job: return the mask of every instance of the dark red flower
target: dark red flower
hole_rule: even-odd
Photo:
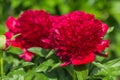
[[[51,27],[52,23],[52,16],[49,15],[49,14],[42,10],[28,10],[24,12],[23,12],[18,19],[12,18],[14,17],[9,17],[6,23],[7,26],[9,30],[15,34],[20,34],[18,33],[22,34],[18,37],[17,36],[17,40],[21,42],[22,40],[22,44],[25,45],[23,46],[27,48],[32,47],[37,47],[50,48],[50,46],[46,43],[49,43],[49,41],[47,40],[50,33],[50,29],[52,26]]]
[[[52,16],[43,10],[28,10],[24,12],[16,19],[12,17],[9,17],[7,21],[6,20],[6,24],[10,32],[11,32],[15,35],[16,34],[21,34],[17,37],[16,37],[15,41],[12,42],[13,46],[15,46],[19,47],[23,49],[26,49],[32,47],[38,47],[47,48],[51,48],[51,46],[49,44],[48,35],[49,37],[51,26],[52,28]],[[21,58],[23,58],[26,60],[25,58],[26,54],[25,53],[24,57]],[[24,50],[27,54],[29,52],[25,50]],[[31,59],[27,60],[30,61],[30,60]],[[30,55],[32,55],[31,53]]]
[[[99,54],[100,55],[103,50],[108,46],[109,41],[107,40],[103,40],[103,38],[108,28],[108,26],[100,21],[100,20],[95,19],[93,15],[84,13],[85,12],[76,11],[71,13],[64,15],[60,17],[56,18],[56,22],[53,23],[53,30],[52,28],[50,37],[52,45],[57,50],[57,54],[64,63],[61,65],[64,66],[70,64],[76,65],[87,64],[95,60],[95,54]]]

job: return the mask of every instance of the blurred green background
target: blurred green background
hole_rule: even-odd
[[[4,24],[6,20],[9,16],[13,16],[16,17],[23,11],[29,9],[43,9],[50,13],[50,14],[55,15],[59,15],[66,14],[72,11],[78,10],[85,11],[85,12],[94,14],[96,18],[100,19],[101,20],[109,25],[109,27],[114,27],[114,30],[106,35],[106,38],[109,38],[111,41],[109,51],[109,59],[114,59],[112,58],[120,57],[120,0],[0,0],[0,34],[4,34],[5,30],[6,32],[5,24]]]

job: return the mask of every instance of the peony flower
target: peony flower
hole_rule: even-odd
[[[21,56],[20,54],[20,57],[26,59],[24,60],[31,61],[29,60],[33,57],[30,57],[30,56],[34,56],[32,55],[34,54],[30,53],[29,52],[29,59],[27,59],[28,55],[28,53],[27,49],[31,47],[38,47],[47,48],[51,48],[48,38],[49,34],[50,34],[50,30],[52,26],[52,16],[46,12],[42,10],[28,10],[24,12],[16,19],[12,17],[9,17],[7,21],[6,20],[6,24],[10,32],[11,32],[15,35],[16,34],[21,34],[17,37],[16,37],[15,41],[12,42],[13,46],[16,46],[22,48],[25,53]]]
[[[7,27],[8,27],[9,31],[13,32],[15,34],[20,34],[18,33],[22,34],[18,37],[17,36],[17,40],[20,40],[20,42],[23,41],[23,45],[28,48],[31,47],[38,47],[49,48],[50,46],[48,45],[49,41],[47,39],[50,33],[50,29],[52,24],[52,16],[49,15],[49,14],[42,10],[28,10],[24,12],[19,16],[19,18],[18,19],[12,18],[14,17],[9,17],[6,23]]]
[[[108,28],[108,26],[99,20],[95,19],[93,15],[84,13],[85,12],[76,11],[71,13],[70,13],[66,15],[61,16],[61,17],[56,18],[56,22],[53,23],[53,29],[51,31],[50,37],[50,41],[54,47],[57,51],[57,57],[58,55],[63,62],[64,63],[60,65],[63,66],[65,66],[69,64],[78,65],[87,64],[94,61],[95,59],[95,55],[97,54],[103,56],[107,56],[107,54],[103,54],[101,53],[107,46],[108,48],[109,40],[103,40],[103,38]]]

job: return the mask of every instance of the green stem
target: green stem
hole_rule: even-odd
[[[77,80],[75,71],[73,71],[73,80]]]
[[[1,74],[1,79],[3,80],[4,76],[4,72],[3,63],[3,52],[1,53],[0,62]]]

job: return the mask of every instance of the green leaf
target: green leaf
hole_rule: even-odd
[[[41,56],[39,57],[44,57],[44,54],[42,52],[42,48],[38,47],[31,47],[33,48],[29,48],[28,51],[36,54],[37,55]]]
[[[118,79],[114,79],[116,78],[112,76],[109,76],[105,77],[101,80],[116,80]]]
[[[81,66],[76,66],[74,67],[76,75],[77,75],[77,79],[80,80],[86,80],[88,76],[88,70],[86,66],[84,65],[79,65]]]
[[[51,66],[52,68],[47,72],[49,72],[56,68],[60,67],[60,64],[62,63],[58,63]]]
[[[15,0],[11,0],[11,8],[16,8],[17,7],[21,4],[22,0],[17,1]]]
[[[22,66],[25,66],[23,67],[27,66],[36,65],[34,63],[30,62],[22,62]]]
[[[11,71],[8,75],[10,76],[15,75],[25,75],[26,74],[23,68],[19,68],[21,69]]]
[[[96,56],[96,60],[102,62],[105,58],[100,56]]]
[[[92,64],[93,64],[99,68],[99,69],[96,74],[97,75],[102,75],[106,76],[108,74],[108,70],[107,66],[104,65],[98,62],[92,62]]]
[[[18,55],[22,54],[23,52],[20,48],[16,47],[12,47],[12,46],[6,51],[9,53],[10,53]]]
[[[50,51],[46,56],[45,58],[48,58],[55,53],[55,50],[51,49],[53,50],[50,50]]]
[[[105,68],[107,67],[102,64],[98,62],[92,62],[92,64],[93,64],[99,68],[100,68],[107,69]]]
[[[34,71],[34,67],[33,69],[28,69],[30,70],[26,72],[28,73],[25,74],[25,80],[33,80],[33,78],[36,72]]]
[[[2,24],[0,21],[0,35],[2,35],[6,32],[6,28],[3,22]],[[0,8],[1,10],[2,6],[0,6]]]
[[[46,61],[45,61],[39,65],[36,69],[36,72],[45,72],[49,67],[53,65],[54,61],[55,60],[49,59]]]
[[[59,78],[59,80],[67,80],[65,78],[66,76],[64,70],[61,68],[59,68],[55,71],[57,71],[57,74]]]
[[[46,72],[45,71],[45,75],[48,76],[49,79],[47,80],[58,80],[57,77],[58,76],[56,72],[58,70],[52,70],[54,71]]]
[[[98,76],[102,76],[100,75],[104,76],[104,80],[106,79],[109,80],[115,80],[113,78],[119,75],[120,73],[120,66],[119,62],[120,64],[120,59],[118,58],[119,59],[115,59],[107,62],[103,64],[97,62],[93,62],[93,64],[99,68],[99,69],[95,75]]]
[[[0,49],[4,49],[5,47],[6,41],[6,37],[4,35],[0,35]]]
[[[120,67],[120,58],[116,58],[118,59],[114,59],[109,61],[103,64],[106,66],[113,67],[115,68],[116,67]]]
[[[24,70],[22,69],[24,68],[19,68],[21,69],[11,71],[7,76],[8,76],[14,80],[24,80],[24,75],[26,74]]]
[[[114,30],[114,26],[112,27],[110,27],[107,32],[108,33],[112,32]]]
[[[35,75],[35,79],[33,80],[42,80],[40,79],[44,80],[48,80],[48,77],[46,76],[42,73],[36,73]]]
[[[56,78],[52,79],[47,79],[50,80],[59,80]]]
[[[7,76],[5,76],[4,80],[24,80],[24,76],[18,75],[14,75],[12,78]],[[2,80],[1,78],[0,80]]]

